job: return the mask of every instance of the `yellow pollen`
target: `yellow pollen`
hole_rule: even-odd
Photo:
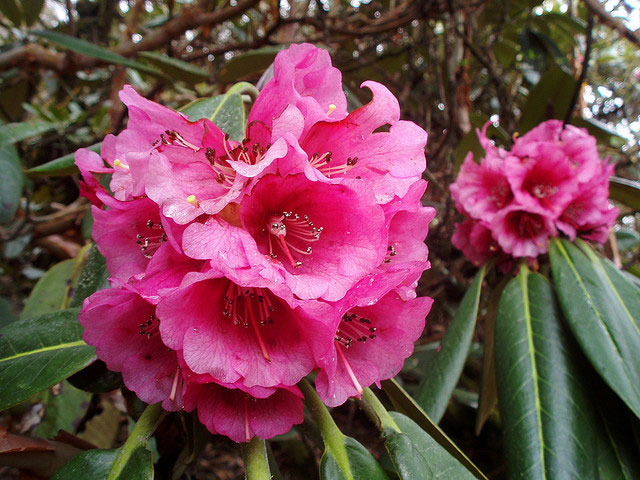
[[[329,115],[337,108],[335,104],[330,104],[328,108],[327,115]]]
[[[189,195],[186,199],[186,202],[192,205],[197,207],[198,206],[198,202],[195,195],[191,194],[193,195]]]
[[[117,158],[114,162],[114,166],[122,168],[126,170],[129,170],[129,166],[124,164],[118,159]]]

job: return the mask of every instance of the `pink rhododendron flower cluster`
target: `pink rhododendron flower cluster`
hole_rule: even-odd
[[[236,441],[248,441],[254,434],[265,439],[285,432],[303,419],[302,395],[296,384],[313,370],[317,371],[316,387],[325,404],[334,406],[362,393],[362,388],[397,374],[422,331],[433,300],[416,296],[417,281],[428,265],[425,238],[435,210],[423,206],[426,132],[411,122],[401,120],[397,99],[383,86],[372,81],[362,84],[374,94],[371,102],[348,114],[339,71],[331,66],[328,52],[306,44],[292,46],[275,57],[274,75],[251,107],[245,140],[237,143],[206,118],[192,123],[183,115],[143,98],[127,85],[119,94],[129,111],[128,127],[118,135],[104,138],[100,155],[81,148],[75,158],[83,178],[82,193],[93,201],[93,236],[111,274],[111,288],[97,292],[85,301],[80,317],[85,339],[110,369],[122,372],[125,385],[147,403],[160,402],[166,410],[197,410],[200,419],[211,432],[224,434]],[[111,172],[110,194],[93,175]]]
[[[563,234],[573,240],[577,236],[596,242],[603,243],[617,216],[617,209],[610,206],[608,182],[613,172],[613,165],[601,160],[596,147],[596,140],[583,129],[563,124],[558,120],[548,120],[516,140],[510,151],[494,146],[486,136],[487,125],[477,134],[486,153],[479,163],[474,162],[473,155],[469,153],[461,168],[456,182],[451,185],[452,196],[459,211],[469,218],[458,225],[451,241],[473,262],[480,265],[495,255],[505,259],[516,257],[528,257],[532,259],[547,252],[549,238]]]

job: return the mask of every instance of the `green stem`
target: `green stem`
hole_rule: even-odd
[[[242,454],[244,462],[246,475],[245,476],[246,480],[269,480],[272,478],[268,462],[266,443],[264,440],[257,437],[253,437],[250,442],[242,444]]]
[[[390,415],[378,398],[369,387],[363,389],[363,397],[362,401],[364,409],[367,414],[378,426],[381,430],[388,429],[392,429],[397,432],[401,432],[400,428]]]
[[[344,436],[333,420],[327,408],[322,402],[318,395],[309,382],[304,378],[298,385],[304,395],[304,402],[312,415],[318,426],[327,450],[329,450],[342,470],[349,480],[353,479],[347,455]]]
[[[136,423],[131,433],[125,442],[120,448],[117,456],[110,470],[107,480],[117,480],[130,459],[134,451],[141,446],[144,446],[160,422],[164,414],[161,403],[151,405],[147,406],[139,419]]]
[[[253,84],[246,82],[238,82],[231,87],[226,93],[228,94],[237,93],[241,95],[249,95],[254,101],[259,94],[259,92]]]

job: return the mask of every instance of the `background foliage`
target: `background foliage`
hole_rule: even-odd
[[[48,337],[69,368],[56,370],[55,386],[42,392],[52,381],[38,384],[38,371],[30,372],[29,355],[5,362],[0,373],[2,389],[0,427],[16,436],[29,453],[16,458],[14,445],[0,435],[0,463],[36,468],[32,474],[48,477],[74,455],[93,446],[105,450],[84,452],[54,478],[73,478],[74,469],[108,468],[119,453],[107,449],[120,446],[144,407],[129,393],[118,394],[119,378],[98,362],[83,370],[94,358],[71,326],[82,299],[105,284],[104,262],[89,246],[91,219],[86,199],[79,198],[72,154],[77,148],[95,145],[109,132],[117,133],[126,124],[126,110],[116,95],[126,82],[149,98],[177,109],[199,98],[222,94],[239,81],[257,82],[283,45],[306,40],[327,48],[341,72],[352,109],[368,101],[366,89],[360,92],[359,83],[370,78],[386,84],[399,98],[404,118],[423,126],[430,134],[427,153],[429,189],[423,201],[439,211],[428,238],[432,267],[422,278],[418,292],[436,298],[425,332],[399,380],[425,410],[489,478],[506,478],[505,456],[514,457],[508,432],[503,450],[501,422],[496,413],[496,384],[491,366],[494,320],[498,334],[515,343],[521,332],[501,327],[499,299],[506,282],[494,271],[478,273],[449,243],[456,214],[447,189],[467,152],[482,153],[474,130],[491,119],[490,137],[507,147],[514,133],[524,133],[546,118],[559,118],[589,129],[598,139],[602,155],[613,159],[619,178],[612,185],[612,197],[620,201],[621,219],[604,252],[638,282],[640,250],[637,222],[640,199],[634,181],[639,180],[640,102],[640,5],[633,1],[439,0],[410,1],[266,0],[199,1],[7,0],[0,2],[0,291],[0,326],[10,330],[15,319],[25,320],[23,352],[30,351],[29,342],[50,331],[53,323],[70,336]],[[234,443],[206,434],[190,414],[163,419],[153,438],[133,447],[124,469],[148,464],[147,451],[158,463],[155,475],[177,478],[242,478],[242,460]],[[579,435],[596,437],[601,446],[594,465],[579,456],[563,459],[583,469],[576,478],[637,478],[638,419],[588,370],[589,393],[569,381],[564,388],[584,409]],[[417,425],[439,438],[396,384],[387,382],[385,404],[404,414],[379,415],[382,438],[354,401],[334,410],[333,416],[344,434],[348,455],[367,455],[365,445],[388,471],[393,470],[389,454],[406,452],[406,441],[422,452],[441,447],[414,431]],[[268,454],[276,459],[283,478],[316,478],[324,446],[311,418],[302,427],[268,444]],[[559,316],[552,300],[543,306],[551,311],[531,311],[532,328],[550,341],[540,344],[540,358],[534,359],[542,380],[562,370],[569,376],[587,370],[577,347],[561,350],[567,333],[545,320]],[[540,296],[548,294],[546,282],[534,273],[505,288],[505,303],[522,295],[523,284]],[[217,101],[242,106],[243,96],[237,93],[190,105],[191,113],[215,111]],[[563,449],[562,436],[543,438],[541,448]],[[509,359],[496,356],[499,372]],[[542,398],[556,398],[557,392],[541,391]],[[324,457],[325,472],[332,467],[330,454]],[[561,269],[562,256],[557,256],[554,274]],[[544,356],[554,358],[553,366],[545,365]],[[6,467],[1,474],[16,475]]]

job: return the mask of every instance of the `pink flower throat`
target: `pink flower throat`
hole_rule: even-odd
[[[335,336],[335,341],[347,348],[351,347],[354,340],[358,342],[365,343],[367,340],[376,338],[376,327],[371,326],[372,324],[371,320],[354,313],[345,313],[342,318],[340,325]]]
[[[312,254],[312,246],[308,244],[319,241],[324,228],[315,226],[308,215],[301,215],[288,210],[280,214],[273,214],[269,216],[264,231],[268,232],[269,255],[273,258],[277,258],[277,254],[274,251],[274,243],[280,248],[291,264],[294,268],[302,265],[302,261],[296,259],[293,255],[300,255],[307,256]]]

